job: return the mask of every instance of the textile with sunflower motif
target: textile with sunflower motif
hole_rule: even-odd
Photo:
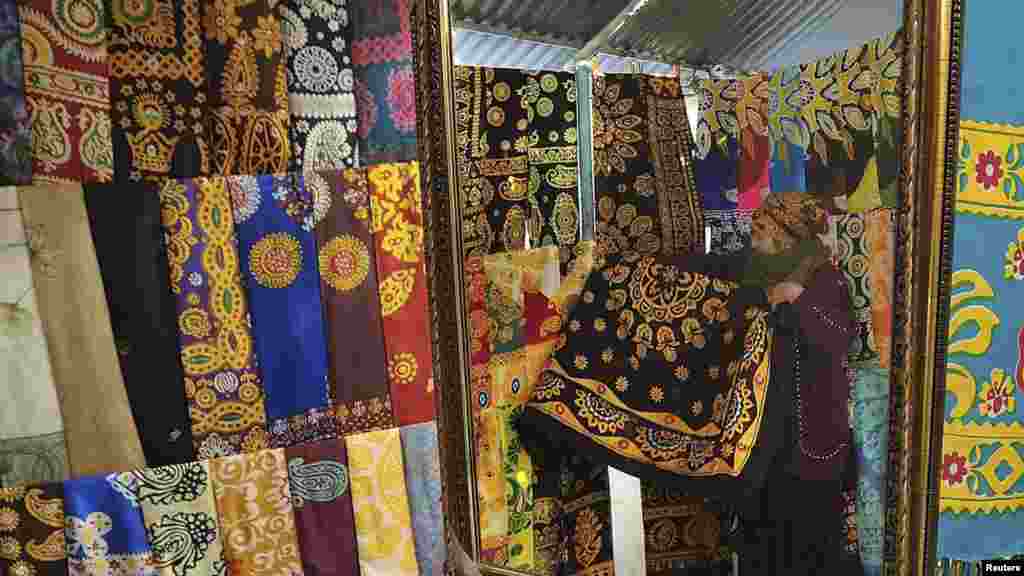
[[[589,277],[581,299],[561,333],[559,345],[534,388],[519,430],[545,436],[565,449],[582,452],[599,463],[611,465],[645,479],[686,480],[688,492],[695,495],[726,494],[757,481],[773,456],[770,450],[758,450],[764,427],[775,428],[773,412],[764,411],[772,388],[769,377],[772,340],[768,311],[761,290],[740,289],[737,284],[693,271],[669,257],[651,257],[631,252],[611,258]]]
[[[681,88],[677,79],[631,74],[611,74],[595,79],[593,89],[594,174],[598,205],[597,237],[600,251],[605,254],[615,254],[630,250],[646,254],[676,254],[703,253],[703,212],[690,157],[694,147]]]
[[[110,30],[111,119],[113,128],[115,178],[121,182],[163,177],[193,177],[210,174],[214,142],[209,137],[210,104],[207,93],[207,72],[200,0],[148,0],[137,5],[121,2],[112,3],[112,26]],[[237,30],[237,19],[222,22],[211,13],[207,16],[227,30]],[[223,0],[215,6],[224,7]]]
[[[206,88],[209,106],[208,133],[210,141],[210,173],[216,175],[240,175],[279,174],[287,171],[291,156],[289,134],[289,110],[286,62],[284,56],[281,25],[276,12],[276,0],[259,0],[243,3],[230,0],[213,0],[203,4],[203,29],[207,76]]]
[[[229,187],[223,177],[166,181],[161,189],[161,207],[171,289],[176,303],[180,357],[185,376],[184,384],[189,406],[193,440],[199,458],[204,459],[263,449],[268,446],[263,380],[257,361],[250,324],[249,301],[242,287],[234,224],[236,215],[240,218],[251,216],[258,204],[252,191],[242,189],[234,179]]]
[[[334,410],[344,416],[338,420],[339,433],[348,434],[393,427],[392,401],[388,380],[376,261],[376,247],[371,234],[369,187],[365,169],[350,169],[337,172],[307,173],[306,180],[323,179],[317,187],[325,187],[328,205],[325,216],[316,226],[320,288],[326,326],[329,389]],[[352,326],[359,326],[359,338],[352,338]]]
[[[530,196],[530,120],[535,118],[542,89],[535,79],[532,92],[525,89],[525,73],[519,70],[457,66],[455,70],[456,131],[458,136],[457,162],[460,174],[459,183],[463,200],[464,249],[467,256],[482,256],[487,254],[523,249],[538,241],[538,237],[527,238],[527,234],[539,236],[541,224],[546,220],[536,195]],[[541,109],[554,115],[554,101],[547,94]],[[535,193],[539,191],[542,165],[537,165],[537,179],[532,184]],[[548,167],[556,176],[559,172],[557,164]],[[538,148],[538,158],[544,156]]]
[[[304,573],[326,576],[355,576],[359,574],[355,525],[353,516],[351,482],[345,443],[340,439],[330,440],[287,447],[285,453],[287,460],[290,488]]]
[[[125,498],[140,508],[152,552],[153,564],[159,576],[197,576],[226,573],[228,564],[224,556],[225,544],[219,522],[210,462],[203,461],[162,467],[140,469],[108,476],[108,482]]]
[[[69,573],[65,545],[64,487],[62,483],[46,483],[48,484],[8,487],[0,487],[0,572],[12,576],[64,576]]]
[[[250,303],[254,353],[262,373],[271,446],[277,446],[332,437],[336,432],[328,409],[327,354],[314,229],[327,215],[331,196],[327,180],[315,173],[304,176],[296,174],[228,177],[224,183],[231,192],[242,282]]]
[[[0,73],[0,186],[31,184],[32,174],[32,126],[26,103],[18,10],[15,0],[5,0],[0,3],[0,45],[4,46],[6,66]]]
[[[408,0],[365,0],[349,4],[353,32],[351,54],[354,76],[354,89],[358,119],[357,137],[359,162],[364,166],[393,162],[410,162],[416,159],[416,125],[417,119],[415,77],[412,59],[411,13],[412,3]]]
[[[431,340],[424,336],[431,333],[428,306],[428,291],[424,247],[424,229],[419,164],[413,163],[376,164],[367,169],[371,216],[370,225],[375,245],[375,260],[391,401],[396,423],[400,426],[422,423],[434,419],[434,385]]]
[[[306,173],[323,170],[338,170],[358,165],[356,134],[357,126],[351,53],[352,29],[348,6],[343,2],[319,2],[311,0],[287,0],[278,7],[281,23],[287,69],[288,96],[290,117],[289,136],[291,143],[290,171]]]
[[[91,476],[66,481],[64,489],[65,540],[68,562],[68,573],[73,576],[123,575],[153,576],[157,574],[145,528],[142,513],[136,501],[128,498],[115,487],[108,476]]]
[[[215,459],[209,462],[209,466],[219,523],[223,538],[225,557],[233,574],[249,574],[265,576],[284,574],[299,576],[304,574],[299,554],[299,547],[285,454],[282,448]]]
[[[701,498],[687,495],[684,490],[649,481],[642,484],[642,500],[645,541],[645,554],[648,572],[655,573],[670,570],[675,563],[682,560],[711,560],[719,550],[721,524],[717,512]]]
[[[358,557],[361,574],[385,574],[397,576],[419,576],[415,550],[413,527],[406,484],[400,430],[395,428],[347,436],[345,440],[350,472],[352,497],[358,547]]]
[[[111,130],[108,53],[107,48],[107,5],[100,0],[69,2],[62,0],[33,0],[18,3],[21,33],[21,47],[26,103],[31,123],[32,177],[35,183],[66,182],[106,182],[112,179],[114,170]]]
[[[939,508],[939,556],[967,560],[982,560],[1019,551],[1020,537],[1011,528],[1018,523],[1024,504],[1021,478],[1024,474],[1024,423],[1017,403],[1024,378],[1024,321],[1015,297],[1024,278],[1024,126],[994,124],[966,119],[960,123],[959,162],[956,196],[955,231],[953,243],[952,288],[946,371],[947,408],[945,412]]]
[[[135,184],[111,183],[85,185],[85,198],[91,232],[102,277],[121,371],[147,464],[153,467],[196,460],[184,384],[184,376],[178,353],[178,330],[174,296],[171,291],[161,218],[159,186],[144,182]]]

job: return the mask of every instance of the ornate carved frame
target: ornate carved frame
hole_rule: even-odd
[[[946,340],[949,302],[954,182],[959,119],[960,57],[963,0],[904,0],[905,51],[903,61],[904,121],[896,252],[890,433],[885,545],[885,575],[926,574],[925,566],[934,565],[938,496],[938,470],[941,446]],[[412,9],[415,66],[417,71],[418,151],[424,193],[428,275],[430,279],[437,410],[446,539],[467,545],[471,555],[476,548],[475,523],[466,463],[472,454],[464,430],[469,412],[464,383],[467,379],[465,323],[454,303],[463,302],[461,222],[456,187],[452,67],[452,49],[447,0],[415,0]],[[513,574],[518,572],[486,567],[485,573]],[[449,562],[448,573],[454,573],[454,562]]]

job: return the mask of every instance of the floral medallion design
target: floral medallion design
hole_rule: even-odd
[[[274,233],[266,236],[255,243],[250,252],[250,271],[255,280],[264,287],[280,289],[289,287],[297,278],[302,267],[302,255],[299,241],[287,233]]]
[[[370,261],[369,251],[363,241],[354,236],[346,234],[333,238],[320,249],[319,260],[320,276],[331,286],[341,292],[349,292],[362,284],[368,276]]]

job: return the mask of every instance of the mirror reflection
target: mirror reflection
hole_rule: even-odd
[[[817,43],[817,54],[792,36],[769,46],[739,39],[729,47],[711,33],[724,23],[681,24],[669,2],[597,3],[568,24],[560,38],[511,31],[516,16],[537,24],[571,8],[497,10],[486,19],[487,6],[453,2],[455,133],[468,334],[470,478],[477,543],[466,542],[486,572],[541,574],[610,574],[623,565],[614,538],[631,530],[643,535],[641,562],[648,574],[737,573],[882,573],[887,483],[894,238],[900,138],[902,40],[897,13],[859,45]],[[636,479],[642,494],[634,519],[614,515],[609,466]]]

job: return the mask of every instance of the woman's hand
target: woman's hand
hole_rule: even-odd
[[[801,285],[793,282],[785,281],[770,287],[767,292],[768,300],[773,307],[778,304],[784,302],[793,303],[803,292],[805,288]]]

